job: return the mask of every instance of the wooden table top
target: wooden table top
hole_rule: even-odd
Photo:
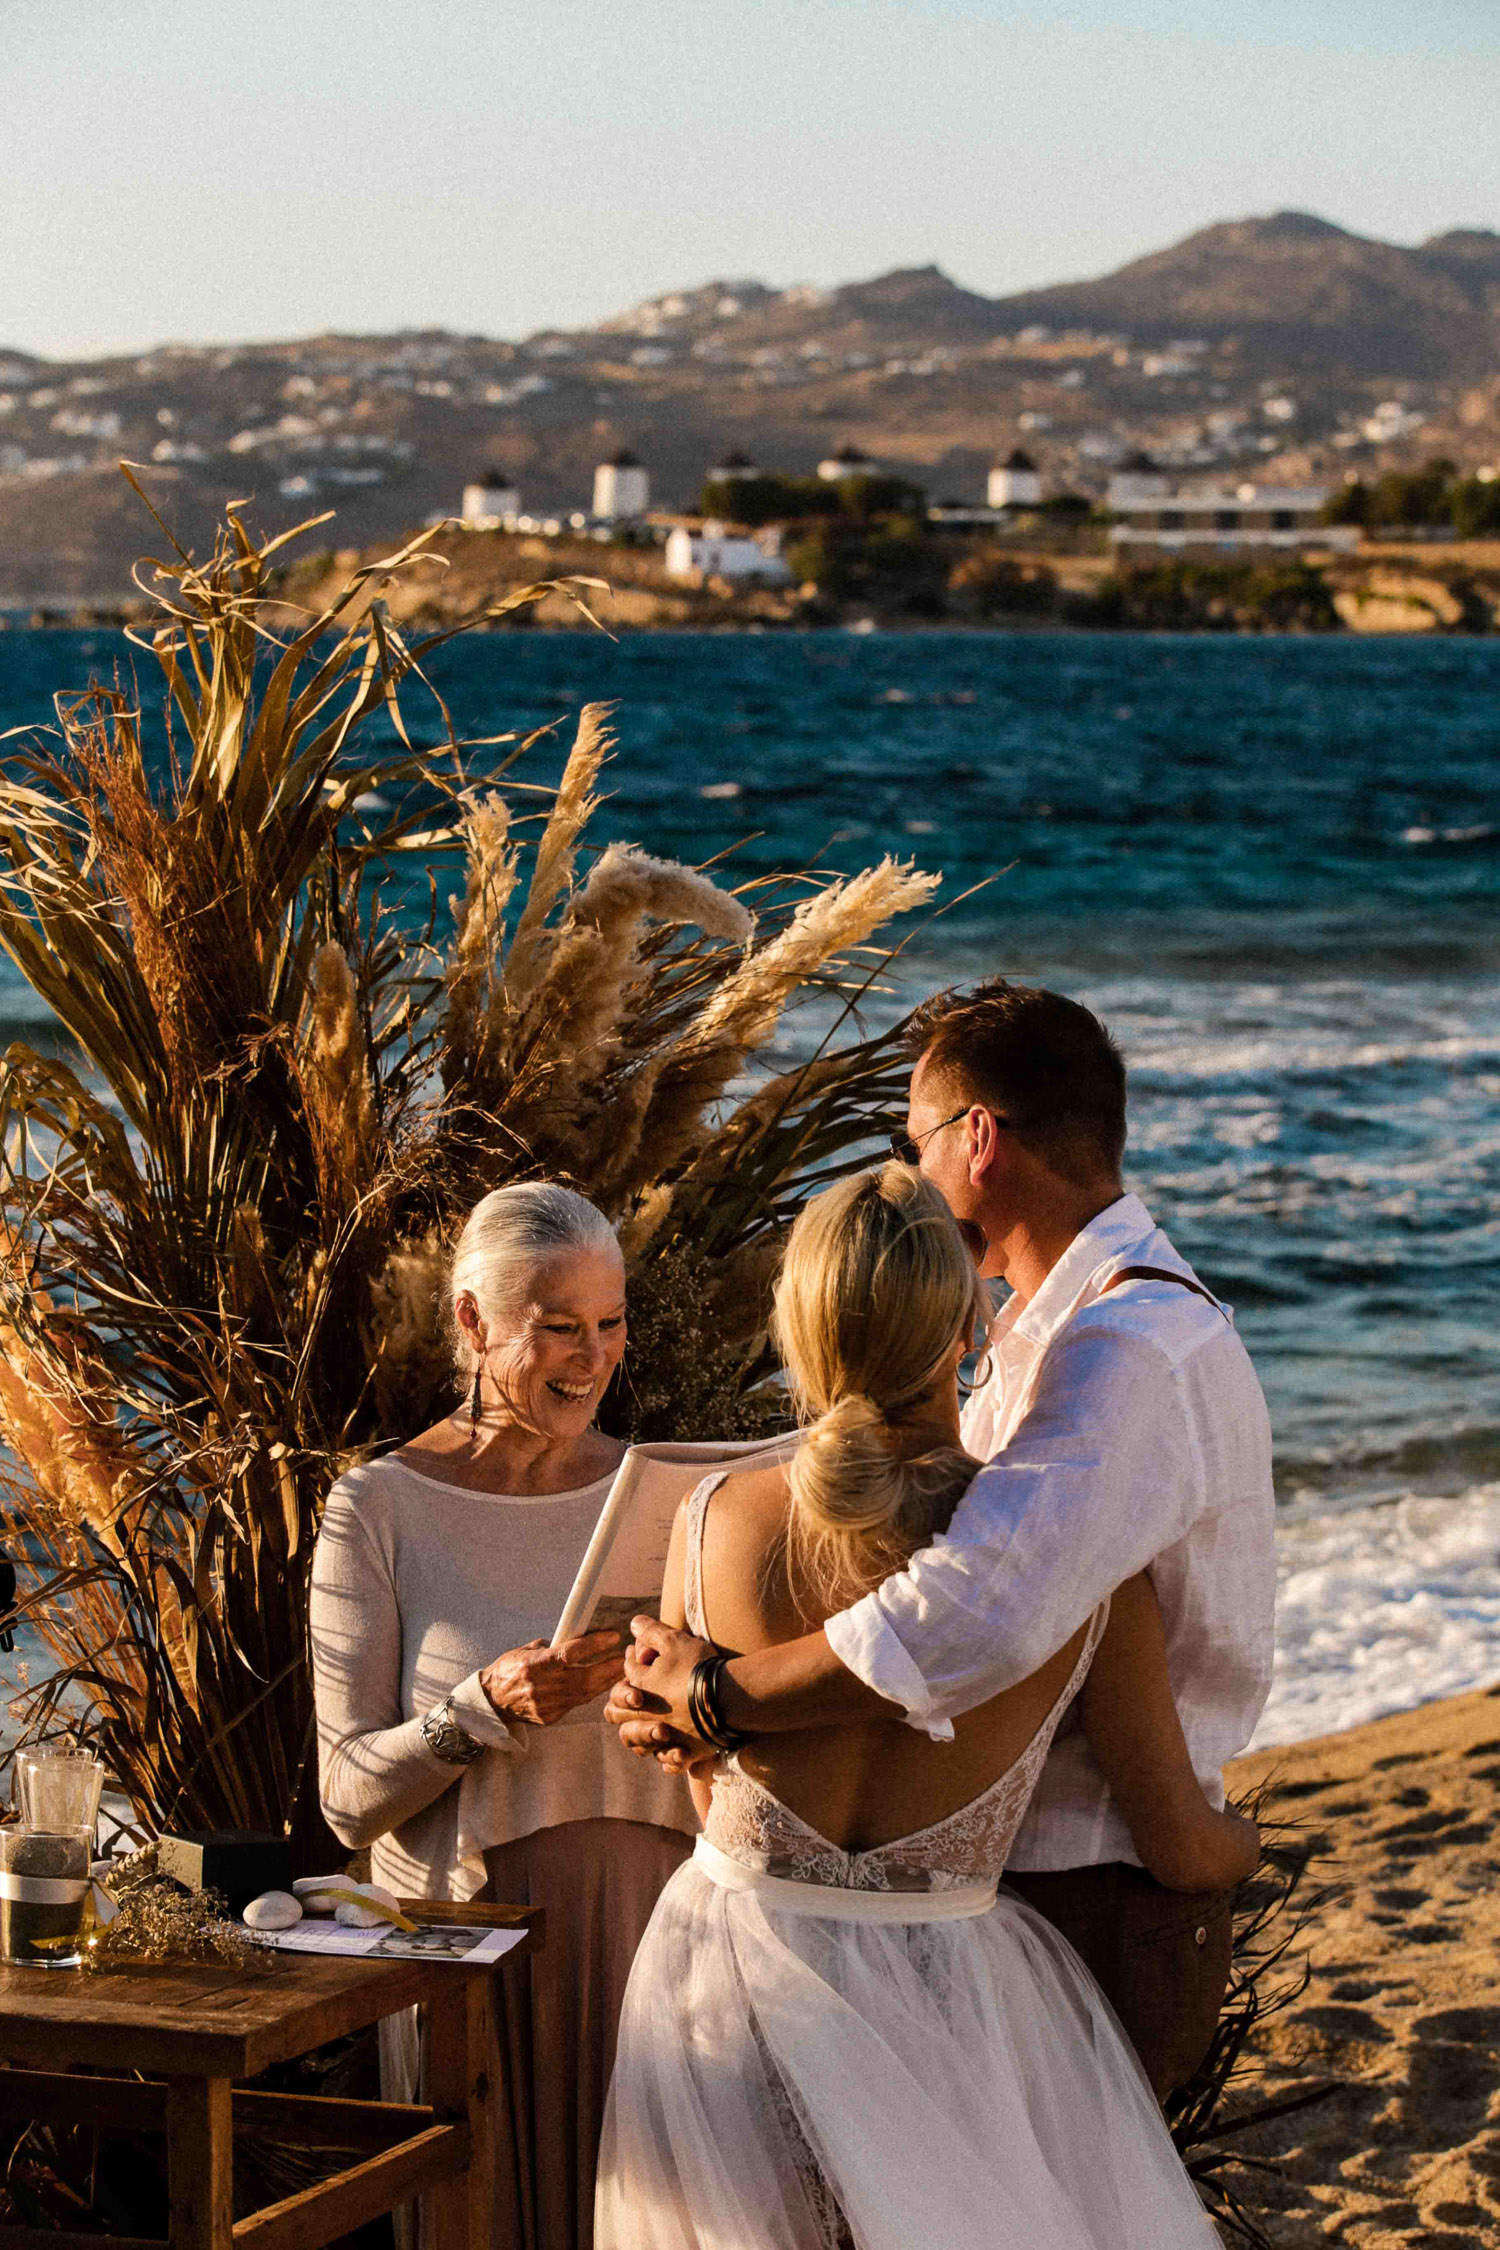
[[[164,2075],[248,2077],[427,1998],[452,1977],[494,1973],[494,1966],[470,1969],[452,1960],[377,1960],[278,1952],[263,1974],[212,1964],[90,1972],[41,1969],[0,1963],[0,2063],[61,2068],[80,2063]],[[498,1907],[466,1914],[426,1902],[404,1902],[440,1920],[466,1920],[527,1928],[527,1938],[508,1959],[532,1949],[543,1917],[539,1912]]]
[[[465,1973],[460,1963],[352,1960],[332,1957],[274,1955],[266,1974],[250,1974],[213,1964],[90,1973],[47,1970],[0,1964],[0,2061],[57,2067],[83,2063],[168,2075],[249,2076],[427,1997],[438,1977]]]

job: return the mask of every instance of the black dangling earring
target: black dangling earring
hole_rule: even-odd
[[[476,1364],[474,1384],[471,1405],[471,1434],[477,1433],[480,1425],[482,1406],[482,1361]]]

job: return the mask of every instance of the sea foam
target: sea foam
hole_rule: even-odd
[[[1261,1748],[1341,1730],[1441,1697],[1490,1685],[1500,1674],[1500,1483],[1485,1483],[1454,1497],[1411,1496],[1298,1518],[1294,1511],[1278,1529],[1279,1569],[1276,1666],[1271,1695],[1251,1747]]]

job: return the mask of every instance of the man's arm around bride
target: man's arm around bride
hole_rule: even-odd
[[[934,1000],[915,1020],[907,1129],[896,1150],[939,1189],[977,1252],[982,1274],[1010,1285],[962,1422],[966,1450],[985,1461],[941,1537],[819,1630],[699,1672],[696,1715],[690,1707],[695,1669],[713,1650],[693,1636],[645,1619],[608,1713],[631,1749],[683,1767],[710,1723],[726,1738],[847,1724],[894,1712],[936,1740],[952,1739],[952,1720],[1038,1672],[1113,1593],[1111,1621],[1078,1707],[1060,1729],[1006,1867],[1006,1881],[1070,1939],[1111,2000],[1160,2094],[1190,2075],[1210,2039],[1229,1972],[1229,1888],[1254,1864],[1253,1828],[1223,1819],[1221,1767],[1248,1743],[1270,1684],[1275,1576],[1269,1427],[1260,1387],[1230,1318],[1123,1184],[1125,1069],[1103,1026],[1075,1001],[998,981]]]

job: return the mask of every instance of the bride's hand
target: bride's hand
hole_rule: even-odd
[[[509,1719],[540,1726],[549,1726],[617,1684],[621,1677],[623,1655],[614,1631],[577,1636],[553,1648],[540,1639],[501,1655],[481,1672],[481,1684],[491,1707]]]
[[[696,1663],[716,1653],[713,1644],[644,1615],[631,1620],[635,1640],[625,1654],[624,1681],[612,1690],[604,1717],[618,1728],[622,1744],[639,1756],[654,1755],[665,1769],[682,1775],[714,1753],[693,1728],[688,1715],[688,1689]]]

